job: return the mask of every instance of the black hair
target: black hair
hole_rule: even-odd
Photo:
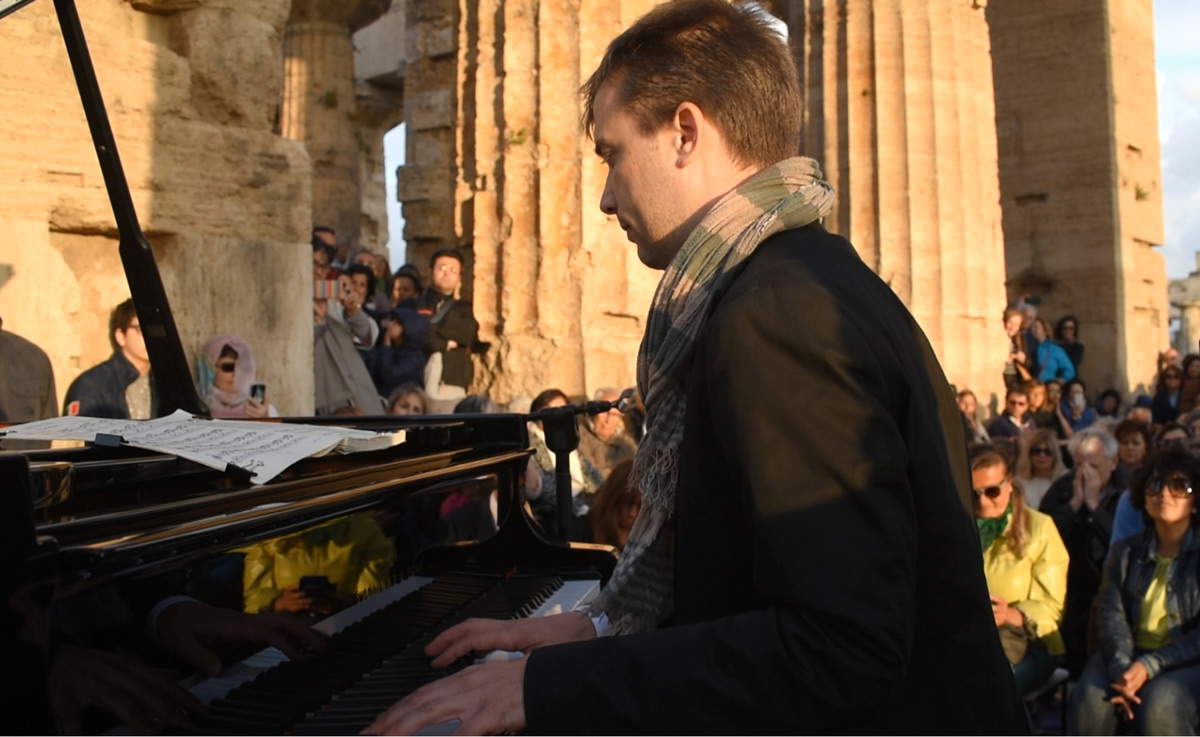
[[[569,404],[569,399],[564,392],[556,388],[551,388],[543,391],[536,396],[532,401],[530,407],[530,412],[537,412],[547,407],[552,400],[560,398],[565,402]]]
[[[137,315],[133,300],[129,298],[116,306],[110,314],[108,327],[109,327],[108,335],[111,346],[114,352],[119,351],[119,346],[116,341],[114,332],[127,330]]]
[[[444,257],[453,258],[459,262],[460,266],[464,265],[464,258],[461,252],[456,249],[439,249],[431,256],[430,263],[430,267],[431,269],[438,259]]]
[[[1067,315],[1057,320],[1054,331],[1054,337],[1058,340],[1063,341],[1063,328],[1066,323],[1074,323],[1076,330],[1075,340],[1078,340],[1079,336],[1079,321],[1075,315]]]
[[[393,288],[396,280],[402,278],[406,278],[412,281],[414,285],[416,293],[420,294],[423,287],[419,271],[410,265],[406,264],[395,271],[392,277],[390,284]]]
[[[1159,426],[1154,436],[1155,448],[1161,448],[1163,442],[1162,438],[1166,433],[1177,430],[1182,431],[1185,435],[1184,441],[1193,438],[1192,430],[1188,426],[1176,421],[1170,421]]]
[[[453,414],[488,414],[500,411],[496,404],[484,395],[476,394],[472,394],[461,400],[453,409]]]
[[[369,300],[374,296],[376,280],[370,267],[357,263],[352,263],[342,272],[349,276],[356,274],[364,274],[367,284],[367,291],[366,298]]]
[[[1151,481],[1172,473],[1181,473],[1187,476],[1194,487],[1200,476],[1200,460],[1182,447],[1172,444],[1155,452],[1151,458],[1135,473],[1130,486],[1130,500],[1133,507],[1145,513],[1146,488]],[[1195,507],[1193,513],[1197,512]]]
[[[1105,399],[1110,397],[1116,399],[1116,405],[1115,409],[1119,411],[1122,401],[1122,396],[1116,389],[1110,388],[1103,391],[1099,396],[1096,402],[1098,408],[1101,404],[1102,405]]]

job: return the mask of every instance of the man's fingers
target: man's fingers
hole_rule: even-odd
[[[320,652],[328,649],[329,641],[327,637],[304,622],[288,616],[272,616],[265,621],[272,627],[281,632],[299,647],[308,652]]]
[[[513,649],[507,645],[513,639],[507,627],[502,626],[501,620],[472,619],[448,629],[432,641],[425,648],[426,654],[434,658],[432,665],[437,668],[448,666],[462,657],[474,652],[498,649]],[[504,625],[511,626],[515,623],[505,621]]]
[[[222,671],[222,664],[218,655],[205,646],[197,639],[190,634],[170,641],[169,645],[178,657],[199,671],[210,676],[217,676]]]
[[[432,656],[444,651],[449,646],[474,630],[481,620],[477,619],[469,619],[445,630],[434,638],[425,648],[425,654]]]
[[[427,686],[396,704],[381,715],[365,730],[365,734],[388,735],[396,735],[413,734],[423,727],[448,721],[454,718],[461,718],[456,712],[458,708],[455,699],[439,698],[442,694],[440,689],[434,691],[432,695],[421,693]],[[441,685],[445,681],[440,681],[430,686]]]
[[[268,622],[255,625],[255,631],[251,639],[271,645],[282,651],[292,660],[302,660],[310,656],[310,649],[307,644],[308,640],[289,628],[285,629],[281,626],[274,626]]]
[[[95,691],[90,694],[86,702],[102,709],[117,717],[120,721],[133,731],[144,734],[151,732],[157,721],[146,707],[145,702],[111,683],[95,683]]]

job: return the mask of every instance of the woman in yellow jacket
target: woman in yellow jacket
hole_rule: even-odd
[[[353,602],[359,596],[387,585],[395,558],[394,545],[368,513],[358,513],[319,524],[300,532],[269,540],[244,548],[244,610],[251,613],[279,611],[325,616]],[[299,585],[304,576],[324,576],[332,589],[319,594],[303,590]]]
[[[1064,650],[1060,627],[1067,586],[1068,554],[1052,519],[1048,516],[1025,506],[1021,489],[1014,482],[1008,453],[992,444],[973,447],[970,458],[976,521],[980,536],[984,568],[996,623],[1004,649],[1013,667],[1018,687],[1023,694],[1031,692],[1046,682],[1054,670],[1056,659]]]

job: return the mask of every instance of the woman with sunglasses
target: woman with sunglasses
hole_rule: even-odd
[[[1152,406],[1152,418],[1154,424],[1161,424],[1176,420],[1180,413],[1181,391],[1183,383],[1183,370],[1173,365],[1169,365],[1160,373]]]
[[[265,396],[261,400],[250,396],[251,385],[255,382],[256,367],[253,355],[247,343],[238,336],[214,336],[204,344],[197,358],[200,393],[214,418],[259,418],[278,415],[273,406],[266,403]]]
[[[1200,477],[1200,461],[1181,447],[1169,447],[1156,453],[1136,477],[1130,494],[1133,506],[1144,513],[1147,525],[1141,533],[1114,543],[1106,563],[1104,581],[1099,594],[1097,616],[1100,651],[1091,657],[1071,697],[1068,725],[1070,734],[1115,734],[1118,718],[1132,719],[1137,734],[1195,734],[1200,706],[1200,562],[1200,536],[1197,531],[1194,487]]]
[[[1055,668],[1057,657],[1065,651],[1059,630],[1067,586],[1068,554],[1051,518],[1027,506],[1020,487],[1014,482],[1007,453],[993,444],[972,447],[970,458],[975,514],[983,555],[983,562],[996,624],[1005,653],[1013,667],[1018,687],[1024,695],[1045,684]]]
[[[1033,509],[1037,509],[1042,499],[1052,483],[1066,471],[1057,442],[1057,437],[1054,431],[1049,429],[1040,429],[1023,436],[1016,467],[1016,475],[1017,481],[1024,493],[1024,504]]]

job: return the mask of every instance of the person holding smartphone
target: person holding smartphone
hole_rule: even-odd
[[[279,416],[277,410],[266,401],[265,384],[255,382],[256,365],[253,354],[248,344],[238,336],[224,335],[211,337],[203,346],[197,360],[200,393],[214,418],[258,418]]]

